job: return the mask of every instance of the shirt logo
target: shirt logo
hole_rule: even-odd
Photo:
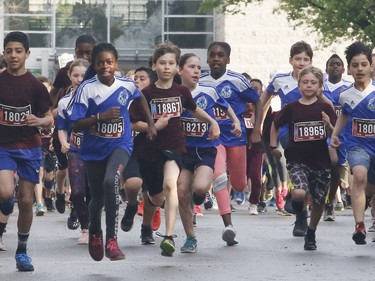
[[[221,97],[228,98],[231,96],[232,91],[230,86],[228,85],[227,85],[224,87],[223,88],[220,93],[223,96]]]
[[[122,105],[124,106],[126,105],[128,100],[128,96],[126,92],[126,90],[122,90],[119,94],[118,98],[118,102]]]
[[[198,98],[196,103],[198,107],[204,110],[207,108],[208,103],[205,97],[203,96],[202,96]]]
[[[101,97],[98,93],[94,98],[94,100],[98,100],[102,98]]]
[[[371,99],[370,100],[368,104],[367,107],[370,111],[375,111],[375,98],[373,98]]]

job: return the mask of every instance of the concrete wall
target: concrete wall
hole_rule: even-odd
[[[274,14],[273,10],[277,5],[277,0],[264,0],[262,4],[252,4],[242,8],[244,15],[218,15],[216,22],[216,40],[225,40],[232,46],[231,64],[227,67],[232,70],[240,72],[247,72],[254,78],[260,78],[266,85],[269,81],[270,73],[291,71],[291,67],[289,64],[289,53],[291,45],[296,42],[302,40],[306,41],[312,46],[314,53],[313,64],[324,71],[326,61],[335,51],[344,61],[344,49],[352,42],[345,42],[334,44],[327,48],[319,46],[317,33],[311,33],[305,28],[301,27],[294,30],[291,24],[287,22],[285,14]],[[345,77],[347,80],[351,77]]]

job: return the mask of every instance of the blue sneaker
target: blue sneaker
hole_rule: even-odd
[[[196,251],[197,245],[197,241],[195,237],[196,236],[188,236],[184,244],[180,249],[181,253],[195,253]]]
[[[235,192],[234,193],[234,201],[236,201],[237,205],[243,205],[245,200],[245,196],[244,192],[239,192],[241,193]]]
[[[25,253],[15,254],[16,264],[16,266],[18,270],[23,272],[28,271],[34,271],[34,267],[33,266],[31,263],[31,258]]]

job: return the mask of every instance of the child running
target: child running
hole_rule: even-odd
[[[19,189],[18,202],[19,214],[17,223],[18,229],[18,245],[15,256],[17,270],[22,271],[34,271],[31,259],[27,254],[27,245],[33,218],[33,196],[35,184],[39,182],[39,173],[42,159],[41,138],[37,127],[52,127],[53,119],[50,109],[51,101],[46,87],[26,69],[25,63],[30,54],[28,36],[21,32],[10,32],[4,39],[4,54],[8,65],[6,70],[0,74],[0,192],[0,207],[2,214],[9,215],[13,208],[13,204],[8,204],[9,200],[13,199],[15,187],[14,180],[14,171],[17,171],[19,178]]]
[[[82,81],[88,66],[89,66],[89,62],[83,59],[76,59],[69,65],[68,76],[72,84],[69,93],[60,99],[58,103],[58,110],[57,125],[59,140],[61,144],[61,152],[68,155],[68,170],[72,193],[72,202],[77,214],[81,228],[81,236],[78,241],[78,244],[88,244],[88,213],[86,192],[87,186],[87,180],[83,161],[78,153],[83,136],[82,133],[71,132],[71,127],[70,116],[72,112],[73,101],[77,88]]]
[[[217,151],[215,146],[219,145],[219,140],[208,140],[208,124],[193,118],[186,109],[182,114],[181,119],[186,141],[187,150],[182,159],[184,167],[181,171],[178,182],[179,211],[186,235],[186,240],[184,244],[180,249],[182,253],[193,253],[196,251],[197,243],[193,226],[191,201],[196,205],[201,205],[206,198],[206,194],[211,187],[213,179],[215,159]],[[199,57],[189,52],[181,57],[179,65],[179,72],[181,79],[183,85],[189,88],[196,103],[201,109],[206,111],[214,119],[214,105],[222,108],[228,115],[234,124],[232,133],[237,136],[241,136],[241,126],[237,117],[227,102],[221,97],[218,94],[213,86],[208,84],[197,84],[201,73],[201,62]]]
[[[182,129],[180,117],[183,108],[187,109],[193,116],[211,125],[209,129],[208,140],[219,138],[220,130],[215,121],[206,113],[196,105],[188,88],[174,83],[173,80],[177,72],[180,55],[180,51],[178,47],[170,43],[163,43],[156,46],[153,55],[153,68],[157,74],[159,80],[142,90],[150,106],[151,112],[155,120],[166,117],[167,124],[165,128],[158,131],[158,136],[154,142],[147,141],[144,133],[140,133],[135,139],[135,149],[140,164],[141,174],[148,191],[149,197],[144,199],[149,201],[156,206],[164,206],[165,214],[165,235],[161,236],[164,238],[160,245],[162,251],[160,255],[171,257],[175,251],[174,234],[178,205],[177,182],[182,166],[182,161],[181,154],[186,152],[185,141]],[[132,120],[137,121],[143,121],[138,112],[132,111]]]
[[[148,138],[153,139],[157,133],[145,100],[131,79],[116,77],[114,74],[118,67],[118,52],[111,43],[100,43],[92,51],[92,62],[97,75],[81,84],[77,91],[76,97],[71,117],[73,132],[83,131],[84,136],[79,152],[85,164],[91,195],[91,200],[89,206],[89,252],[94,261],[101,261],[104,255],[103,244],[103,235],[101,225],[101,214],[104,205],[106,210],[106,232],[105,255],[111,260],[120,260],[125,258],[124,253],[119,249],[117,240],[119,205],[119,188],[122,184],[122,172],[127,163],[132,150],[133,143],[128,111],[129,105],[135,100],[140,102],[138,107],[143,115],[148,125]]]
[[[351,189],[351,193],[353,212],[355,223],[355,231],[352,238],[356,244],[361,245],[366,244],[366,232],[364,222],[364,214],[366,203],[366,195],[371,197],[374,193],[375,189],[375,84],[371,77],[371,71],[372,59],[370,47],[360,42],[355,42],[346,48],[345,52],[348,68],[354,79],[354,83],[340,94],[339,102],[342,107],[342,113],[338,119],[331,138],[331,146],[338,148],[342,143],[347,150],[347,158],[353,177],[353,183]],[[340,132],[343,131],[344,142],[340,141]]]
[[[316,250],[316,245],[315,232],[323,211],[326,196],[330,182],[330,157],[326,140],[327,134],[333,132],[333,127],[330,122],[331,119],[335,123],[337,117],[333,108],[317,96],[323,85],[323,75],[321,70],[312,66],[308,66],[300,71],[298,77],[298,86],[302,95],[300,99],[285,106],[274,119],[271,129],[270,146],[272,153],[275,157],[280,157],[282,153],[278,150],[277,143],[279,128],[285,125],[289,125],[289,138],[285,150],[285,154],[290,181],[294,188],[291,192],[292,198],[292,204],[297,216],[303,211],[306,194],[310,193],[313,201],[310,221],[305,238],[304,250]]]

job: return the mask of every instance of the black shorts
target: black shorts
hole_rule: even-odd
[[[200,166],[207,166],[213,169],[214,171],[215,160],[217,152],[217,151],[216,147],[193,148],[192,148],[187,147],[187,153],[183,154],[182,157],[183,167],[193,173],[194,173],[195,169]]]
[[[130,178],[136,177],[141,178],[141,176],[138,158],[136,157],[135,153],[132,153],[126,166],[124,170],[123,171],[123,175],[124,181],[125,181]]]
[[[42,165],[44,169],[47,173],[49,173],[55,170],[56,166],[56,156],[54,152],[49,150],[48,148],[44,148],[44,146],[42,150],[43,152]]]
[[[67,168],[68,166],[68,164],[67,155],[61,152],[61,144],[58,139],[55,139],[54,137],[53,142],[54,151],[58,161],[58,166],[59,170],[63,170]]]
[[[167,161],[175,160],[177,164],[181,171],[182,165],[182,157],[180,153],[175,151],[167,150],[161,152],[161,156],[158,160],[154,161],[150,161],[142,159],[139,159],[139,163],[141,175],[144,183],[147,187],[148,192],[152,196],[161,193],[163,190],[164,170],[164,166]]]

